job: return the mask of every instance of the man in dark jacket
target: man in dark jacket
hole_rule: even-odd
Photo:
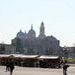
[[[6,65],[6,72],[9,71],[9,62],[7,60]]]
[[[12,75],[14,68],[14,61],[11,60],[9,64],[10,71],[10,75]]]
[[[69,66],[69,64],[68,66],[65,62],[63,65],[63,75],[67,75],[67,69]]]

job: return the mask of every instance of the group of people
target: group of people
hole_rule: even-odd
[[[14,66],[14,61],[12,60],[8,61],[6,63],[6,72],[9,71],[10,71],[10,75],[12,75],[13,71],[15,67]]]

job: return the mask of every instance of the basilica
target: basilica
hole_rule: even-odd
[[[31,29],[27,32],[29,33],[23,32],[22,31],[22,30],[19,31],[14,39],[12,39],[12,45],[16,47],[16,53],[19,53],[29,55],[57,55],[61,54],[61,52],[60,41],[53,36],[52,35],[50,36],[46,36],[45,31],[44,22],[41,22],[39,30],[39,34],[37,38],[36,36],[36,32],[34,30],[32,25],[31,24]]]

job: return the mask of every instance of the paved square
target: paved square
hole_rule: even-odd
[[[16,66],[14,71],[13,74],[14,75],[63,75],[63,69],[53,69],[49,68],[51,69],[47,68],[34,68],[22,67],[18,67]],[[7,73],[5,70],[5,66],[0,66],[0,75],[10,75],[9,70]],[[69,73],[66,75],[75,75],[75,67],[69,67],[67,72]]]

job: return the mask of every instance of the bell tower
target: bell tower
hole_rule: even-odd
[[[42,21],[40,28],[40,34],[45,34],[45,30],[44,23]]]
[[[41,22],[40,31],[39,38],[44,38],[45,36],[45,29],[44,24],[45,23]]]

